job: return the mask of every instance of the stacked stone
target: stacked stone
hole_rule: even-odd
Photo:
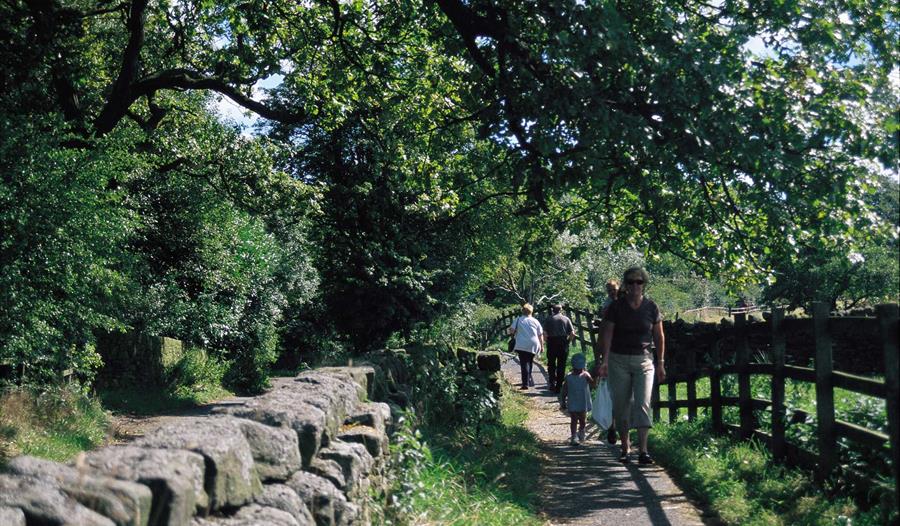
[[[500,396],[501,360],[500,354],[496,352],[480,352],[464,347],[458,347],[456,351],[457,358],[461,364],[463,369],[466,373],[479,377],[486,387],[493,392],[496,396]]]
[[[39,524],[91,526],[153,526],[157,525],[226,526],[272,525],[277,526],[335,526],[371,523],[367,499],[373,490],[383,489],[392,416],[387,404],[366,402],[374,373],[372,367],[326,368],[303,373],[284,385],[239,405],[221,406],[213,416],[180,419],[151,433],[131,445],[109,447],[85,454],[69,465],[23,456],[12,459],[0,475],[0,524],[13,526]]]

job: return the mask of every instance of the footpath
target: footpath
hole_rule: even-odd
[[[526,425],[541,441],[546,460],[539,480],[540,510],[551,525],[634,526],[644,525],[663,526],[691,526],[715,523],[702,518],[701,512],[672,481],[663,468],[657,465],[643,466],[635,462],[625,465],[617,461],[618,445],[608,445],[605,434],[589,418],[586,441],[579,445],[569,445],[569,416],[559,410],[556,394],[548,391],[546,371],[541,364],[535,363],[533,375],[535,386],[522,392],[529,401],[529,417]],[[520,385],[519,363],[515,357],[506,354],[502,368],[507,381],[514,386]]]

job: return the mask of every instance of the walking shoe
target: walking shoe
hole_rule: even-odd
[[[639,455],[638,460],[640,464],[647,465],[653,464],[654,462],[653,460],[647,452],[640,452]]]
[[[616,435],[616,431],[614,427],[610,427],[607,432],[607,440],[609,444],[615,444],[617,436]]]
[[[620,454],[620,455],[618,459],[621,463],[625,464],[629,463],[629,459],[628,452],[623,450]]]
[[[570,445],[575,445],[577,444],[575,435],[572,435],[569,441]]]
[[[578,432],[578,441],[579,443],[583,443],[585,440],[585,432],[582,430]]]

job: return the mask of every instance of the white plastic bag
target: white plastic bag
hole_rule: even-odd
[[[601,379],[596,391],[593,403],[592,414],[592,418],[602,430],[608,429],[612,424],[612,403],[608,387],[608,383],[606,379]]]

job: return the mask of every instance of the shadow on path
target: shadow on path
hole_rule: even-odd
[[[520,392],[529,399],[530,411],[527,427],[540,438],[546,461],[540,480],[540,511],[551,524],[596,525],[613,525],[620,526],[643,525],[675,526],[713,524],[703,520],[699,511],[670,479],[663,468],[657,465],[644,466],[636,463],[622,464],[617,459],[619,448],[606,443],[605,434],[589,419],[585,443],[576,445],[569,444],[569,416],[558,409],[557,395],[547,390],[547,375],[544,366],[535,362],[533,375],[536,386]],[[506,378],[516,386],[519,381],[519,363],[515,357],[507,355],[503,368]]]

